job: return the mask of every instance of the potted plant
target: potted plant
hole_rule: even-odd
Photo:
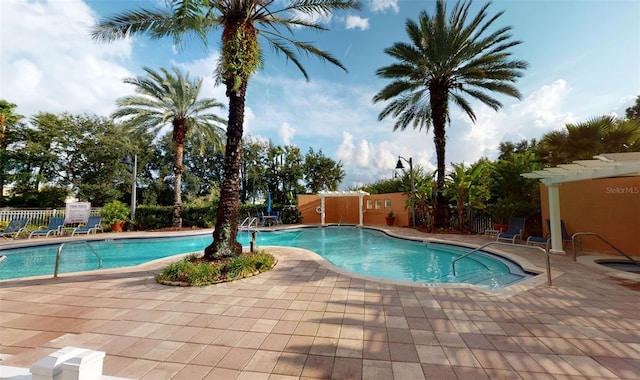
[[[128,206],[117,200],[112,201],[112,202],[105,204],[101,211],[101,215],[103,218],[104,223],[111,225],[111,230],[115,232],[122,232],[129,215],[129,210]]]
[[[394,212],[391,210],[390,210],[385,218],[386,220],[387,225],[392,226],[393,226],[395,221]]]

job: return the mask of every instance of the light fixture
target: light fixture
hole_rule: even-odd
[[[414,174],[413,169],[412,158],[406,159],[404,157],[398,156],[398,161],[396,165],[396,169],[400,169],[405,170],[401,160],[408,162],[409,166],[411,186],[411,200],[412,222],[411,220],[412,227],[415,227],[415,191]]]

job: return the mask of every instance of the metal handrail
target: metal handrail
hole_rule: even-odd
[[[615,250],[619,253],[624,256],[632,262],[636,264],[640,265],[640,263],[625,253],[608,241],[598,234],[591,232],[578,232],[573,234],[571,240],[572,240],[573,262],[577,262],[577,254],[576,249],[575,238],[579,236],[595,236]]]
[[[547,286],[552,287],[551,271],[550,264],[550,259],[548,251],[540,247],[523,245],[519,245],[516,247],[522,248],[526,248],[538,250],[545,254],[545,260],[547,276]],[[472,250],[457,258],[453,260],[452,265],[452,271],[455,276],[455,263],[471,254],[481,250],[491,245],[500,245],[514,247],[514,244],[494,241],[485,244]]]
[[[59,266],[59,262],[61,255],[62,250],[65,244],[66,243],[61,243],[57,250],[56,254],[56,258],[54,272],[53,278],[57,278],[58,274]],[[74,243],[83,243],[87,245],[98,259],[99,259],[99,268],[102,268],[102,259],[100,256],[90,244],[86,241],[80,241]]]
[[[441,243],[429,241],[423,243],[428,247],[426,248],[431,248],[430,245],[435,245],[437,244],[446,245],[446,243]],[[480,261],[476,260],[473,260],[477,263],[481,265],[488,271],[490,271],[490,269],[487,265]],[[453,267],[452,270],[453,270],[453,274],[456,275],[455,271],[455,267]],[[471,252],[468,252],[464,254],[463,257],[465,257]],[[457,258],[453,261],[455,262],[457,259]],[[453,264],[452,262],[452,266],[454,266],[454,262]]]
[[[258,219],[255,217],[246,217],[240,225],[239,229],[245,228],[250,229],[252,225],[255,225],[256,229],[258,226]]]

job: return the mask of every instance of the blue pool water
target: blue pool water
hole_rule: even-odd
[[[452,260],[467,252],[467,248],[447,244],[425,243],[391,237],[377,230],[351,227],[316,227],[258,233],[256,246],[286,246],[303,248],[313,251],[338,267],[357,273],[377,277],[428,284],[443,283],[469,283],[492,288],[500,288],[531,276],[514,263],[491,254],[482,252],[472,254],[456,263],[456,276],[452,272]],[[102,269],[131,266],[178,254],[203,250],[211,241],[211,234],[183,237],[132,239],[109,239],[86,242],[82,241],[65,243],[61,256],[59,273],[66,273],[100,269],[99,260],[89,246],[102,258]],[[0,255],[7,256],[0,263],[0,279],[8,279],[53,274],[56,252],[59,244],[0,250]],[[237,239],[245,246],[249,246],[250,236],[247,232],[240,232]]]

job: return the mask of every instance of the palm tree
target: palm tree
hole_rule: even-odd
[[[149,131],[156,135],[160,134],[165,126],[172,125],[172,138],[175,149],[173,169],[174,175],[174,201],[173,226],[182,227],[182,182],[184,146],[186,139],[193,138],[199,140],[204,139],[218,149],[223,151],[224,124],[225,120],[214,114],[206,112],[218,108],[224,108],[224,105],[211,98],[199,98],[202,84],[202,78],[192,81],[187,72],[186,76],[177,68],[173,67],[173,73],[163,68],[158,72],[144,66],[147,76],[125,78],[124,82],[136,86],[136,95],[122,97],[117,100],[118,109],[111,115],[115,119],[123,119],[128,127],[134,132],[143,133]]]
[[[470,208],[473,204],[477,207],[483,205],[485,200],[489,198],[489,194],[488,190],[480,181],[482,175],[487,165],[486,160],[481,160],[467,168],[464,163],[457,164],[453,163],[453,170],[447,175],[447,191],[451,199],[455,200],[458,219],[458,229],[463,232],[464,224],[464,207],[466,203]]]
[[[549,132],[543,136],[537,148],[537,153],[542,161],[553,166],[572,162],[576,160],[587,160],[598,154],[640,151],[640,120],[626,119],[619,119],[609,115],[605,115],[575,124],[565,124],[565,130]]]
[[[456,104],[475,122],[476,116],[465,96],[479,101],[496,110],[503,105],[490,94],[494,92],[520,98],[520,93],[512,84],[528,66],[526,62],[510,59],[509,49],[522,42],[511,40],[510,27],[496,28],[492,25],[504,12],[489,17],[487,10],[489,3],[485,4],[474,17],[468,17],[471,1],[457,2],[449,18],[444,0],[438,0],[434,18],[422,10],[417,21],[407,20],[406,30],[411,43],[397,42],[384,51],[399,62],[377,69],[377,76],[393,81],[374,96],[373,102],[390,101],[378,116],[379,121],[389,116],[396,118],[394,129],[405,130],[409,125],[420,129],[433,127],[437,161],[437,205],[435,219],[436,228],[446,226],[447,201],[442,193],[445,185],[445,129],[449,116],[449,102]]]
[[[282,54],[298,68],[307,80],[308,76],[299,58],[300,53],[317,57],[346,70],[338,60],[309,43],[296,40],[284,34],[283,30],[290,33],[299,28],[308,28],[321,31],[328,30],[314,20],[319,16],[330,15],[333,10],[359,9],[360,5],[356,0],[291,0],[283,8],[277,9],[272,0],[171,0],[169,4],[170,10],[156,10],[140,9],[127,12],[98,23],[92,33],[93,38],[103,41],[113,41],[134,34],[148,33],[153,38],[172,37],[177,44],[185,33],[194,32],[206,45],[208,32],[215,28],[221,28],[221,57],[217,70],[218,80],[224,84],[229,101],[229,109],[223,182],[212,244],[205,249],[205,258],[212,259],[217,256],[239,254],[243,247],[236,241],[239,215],[239,174],[242,158],[242,140],[246,90],[251,76],[262,63],[262,50],[258,42],[259,35],[278,53]]]

